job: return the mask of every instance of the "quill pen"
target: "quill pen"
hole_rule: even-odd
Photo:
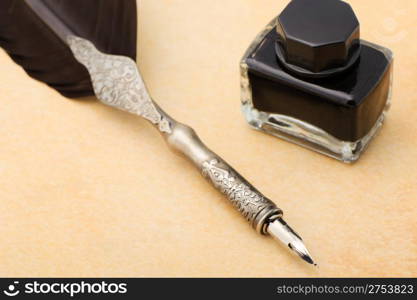
[[[272,236],[281,242],[308,263],[314,264],[312,259],[300,236],[292,230],[282,218],[283,212],[270,200],[262,194],[246,180],[224,160],[208,148],[200,139],[192,128],[175,120],[166,113],[151,99],[141,75],[134,61],[126,55],[114,55],[99,50],[100,44],[96,39],[98,35],[88,38],[88,30],[75,30],[76,25],[68,26],[67,7],[63,4],[75,1],[26,0],[33,12],[47,20],[49,30],[61,39],[71,53],[72,57],[80,67],[84,66],[88,72],[87,76],[97,98],[104,104],[141,116],[153,124],[163,136],[169,146],[189,159],[212,185],[227,197],[236,208],[249,222],[258,233]],[[62,86],[47,81],[28,72],[32,76],[46,82],[53,87],[58,89]],[[113,3],[109,0],[87,1],[100,7],[99,3]],[[61,3],[57,8],[42,6],[48,4]],[[85,38],[79,36],[73,31],[81,31]],[[63,57],[68,54],[63,51],[56,54]],[[71,92],[76,93],[75,84],[69,86],[73,88]],[[116,11],[110,11],[110,16],[117,15]],[[64,78],[72,83],[71,78]],[[80,89],[79,93],[88,91]],[[64,94],[70,93],[66,91],[60,91]],[[54,17],[46,14],[53,13]],[[19,60],[14,57],[15,61],[19,63]],[[25,68],[26,64],[20,64]],[[61,57],[55,58],[59,61]],[[84,28],[89,28],[86,24]],[[62,15],[66,17],[59,18]]]

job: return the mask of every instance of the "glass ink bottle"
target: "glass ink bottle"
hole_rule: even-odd
[[[393,57],[392,52],[388,49],[360,39],[359,23],[350,5],[340,0],[292,0],[279,16],[269,23],[248,48],[241,62],[241,94],[242,108],[247,121],[254,128],[346,162],[356,161],[380,128],[390,104],[392,88],[392,73]]]

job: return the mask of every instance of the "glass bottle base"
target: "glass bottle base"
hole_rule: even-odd
[[[270,134],[304,147],[347,163],[351,163],[357,160],[368,145],[372,138],[376,135],[383,123],[385,118],[385,112],[390,108],[389,100],[384,110],[371,130],[364,137],[357,141],[353,142],[340,140],[321,129],[315,126],[295,118],[283,115],[264,112],[259,111],[247,103],[242,104],[242,109],[247,121],[254,129],[266,132]]]

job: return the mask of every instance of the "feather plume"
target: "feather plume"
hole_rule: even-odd
[[[66,42],[66,38],[69,34],[85,38],[95,44],[97,48],[106,53],[128,56],[135,60],[136,56],[137,14],[135,0],[97,0],[93,1],[79,0],[0,0],[0,45],[10,56],[17,63],[32,77],[49,85],[67,97],[80,97],[94,94],[89,74],[85,68],[74,57]]]

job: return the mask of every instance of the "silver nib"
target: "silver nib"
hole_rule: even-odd
[[[288,225],[282,218],[277,218],[277,219],[268,224],[267,231],[274,239],[278,240],[286,245],[304,260],[309,263],[318,266],[314,262],[310,254],[304,244],[301,237],[290,227]]]

